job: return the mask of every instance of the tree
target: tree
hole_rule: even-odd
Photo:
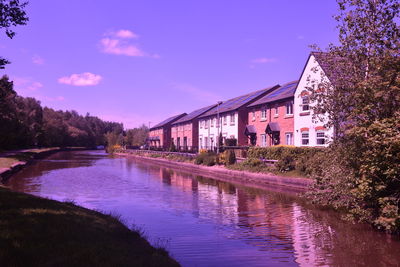
[[[11,39],[17,34],[9,27],[20,25],[26,25],[27,21],[29,20],[24,9],[28,3],[26,2],[20,3],[19,0],[0,0],[0,28],[5,28],[5,34]],[[0,69],[4,69],[5,65],[11,63],[7,59],[0,57]]]
[[[322,82],[310,81],[311,98],[318,103],[314,109],[315,114],[327,114],[329,118],[328,126],[335,126],[336,136],[332,146],[327,171],[317,181],[313,197],[317,202],[347,209],[353,219],[370,222],[379,228],[392,232],[400,231],[400,109],[400,30],[398,25],[400,6],[397,0],[337,0],[339,7],[338,24],[340,45],[331,45],[326,53],[323,53],[325,73],[330,73],[329,77],[324,77]]]
[[[135,128],[127,130],[126,135],[126,144],[132,146],[140,146],[146,143],[146,139],[148,135],[149,130],[148,127],[143,124],[143,125],[137,128]]]

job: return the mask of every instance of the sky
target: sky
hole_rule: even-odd
[[[43,105],[59,110],[75,110],[81,114],[89,113],[100,118],[124,123],[125,128],[137,127],[143,124],[152,126],[170,116],[185,112],[189,113],[199,108],[257,90],[299,79],[311,49],[309,45],[316,44],[325,49],[329,43],[337,43],[338,33],[334,17],[338,9],[335,0],[277,0],[200,0],[150,0],[146,1],[118,0],[31,0],[26,9],[29,20],[28,25],[12,28],[17,34],[12,40],[5,36],[4,30],[0,32],[0,55],[12,61],[0,74],[9,76],[18,94],[37,98]]]

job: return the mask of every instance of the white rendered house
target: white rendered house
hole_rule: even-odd
[[[327,129],[325,125],[328,119],[326,115],[314,116],[312,108],[317,103],[312,103],[309,96],[310,92],[306,89],[313,85],[309,81],[320,82],[325,81],[330,78],[326,74],[321,66],[321,62],[324,58],[322,53],[311,53],[306,63],[295,92],[294,99],[294,146],[320,146],[324,147],[328,146],[333,137],[334,131],[333,127]]]
[[[218,146],[218,138],[221,133],[223,144],[225,139],[229,138],[233,138],[237,140],[237,145],[243,146],[248,144],[248,138],[245,132],[246,127],[248,123],[248,110],[247,105],[259,99],[264,96],[272,90],[276,89],[278,85],[249,93],[220,103],[215,107],[199,117],[199,148],[213,150]]]

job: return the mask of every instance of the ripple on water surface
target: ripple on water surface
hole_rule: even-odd
[[[138,162],[130,158],[110,157],[100,152],[79,151],[57,153],[26,168],[8,181],[8,185],[15,190],[26,192],[59,200],[74,200],[77,204],[103,211],[120,214],[127,225],[135,224],[143,228],[152,243],[165,245],[175,258],[185,266],[400,266],[400,241],[373,231],[366,226],[352,225],[338,219],[337,214],[318,210],[303,204],[296,198],[285,194],[246,187],[191,174],[176,171],[151,164]]]

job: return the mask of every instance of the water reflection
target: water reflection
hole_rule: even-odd
[[[7,185],[14,189],[57,199],[74,199],[77,203],[87,207],[121,213],[127,224],[134,223],[144,226],[151,239],[162,238],[169,241],[169,250],[184,266],[400,266],[400,241],[373,231],[366,226],[354,225],[341,221],[335,213],[318,210],[304,204],[295,197],[282,193],[246,187],[136,161],[131,158],[113,158],[97,152],[70,152],[57,154],[47,160],[31,166],[11,179]]]

